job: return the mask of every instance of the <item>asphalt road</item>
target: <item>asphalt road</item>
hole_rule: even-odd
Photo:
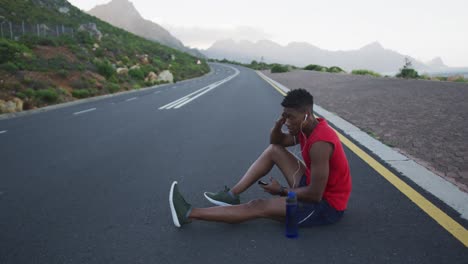
[[[167,199],[170,185],[176,179],[181,191],[189,202],[198,207],[210,206],[203,196],[203,191],[217,191],[225,185],[232,186],[268,144],[270,128],[281,112],[281,95],[250,69],[212,64],[213,73],[200,78],[155,89],[123,95],[22,117],[0,121],[0,146],[0,263],[277,263],[468,263],[468,249],[347,148],[353,179],[353,190],[346,216],[337,225],[300,230],[300,238],[296,240],[285,239],[283,225],[269,220],[259,220],[233,225],[219,223],[195,222],[180,229],[174,228]],[[240,198],[243,202],[256,198],[269,197],[254,185]],[[176,105],[181,107],[167,109],[162,107],[204,87],[211,91],[202,90]],[[466,223],[428,194],[423,194],[428,198],[466,227]],[[239,74],[218,86],[209,86],[234,74]],[[271,172],[279,179],[281,173],[276,169]]]

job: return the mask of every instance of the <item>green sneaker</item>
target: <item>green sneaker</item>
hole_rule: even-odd
[[[231,190],[226,186],[225,185],[225,190],[221,191],[215,193],[207,192],[204,193],[205,198],[212,203],[216,205],[223,206],[236,205],[240,204],[240,200],[239,195],[235,195],[235,197],[233,197],[229,194],[229,190]]]
[[[170,191],[169,197],[169,201],[172,217],[174,224],[176,227],[180,227],[185,224],[190,223],[191,221],[188,217],[192,208],[192,207],[189,203],[188,204],[180,193],[177,186],[177,181],[174,181],[171,186]]]

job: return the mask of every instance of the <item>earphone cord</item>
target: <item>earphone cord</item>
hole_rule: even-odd
[[[294,135],[293,138],[295,147],[294,150],[294,155],[297,161],[298,167],[294,174],[293,175],[293,183],[292,188],[295,188],[296,182],[296,174],[299,172],[300,168],[300,162],[297,153],[296,141],[296,137]],[[307,139],[305,135],[302,130],[302,121],[300,128],[301,134]],[[302,154],[302,153],[305,148],[305,142],[304,144],[304,149],[301,149],[301,156]]]

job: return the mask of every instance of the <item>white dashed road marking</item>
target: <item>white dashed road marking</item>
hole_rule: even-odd
[[[90,108],[92,109],[83,110],[85,111],[75,112],[74,115],[77,115],[89,112],[96,110],[96,108]]]

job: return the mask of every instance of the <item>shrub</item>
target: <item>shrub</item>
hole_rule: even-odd
[[[352,72],[351,73],[355,75],[370,75],[376,77],[381,77],[381,75],[380,74],[369,70],[363,69],[360,69],[356,70],[352,70]]]
[[[312,64],[308,65],[303,69],[307,70],[316,71],[320,71],[324,72],[328,70],[328,68],[320,65],[319,65]]]
[[[88,82],[84,79],[77,79],[79,80],[72,81],[70,85],[71,85],[72,88],[80,90],[78,89],[87,89],[89,86]]]
[[[124,65],[129,65],[130,61],[128,57],[129,56],[124,56],[120,58],[120,62],[121,60]]]
[[[99,48],[95,50],[95,55],[96,57],[100,57],[100,58],[104,57],[105,53],[104,55],[104,50],[101,48]]]
[[[76,35],[76,38],[79,43],[85,44],[89,44],[89,45],[93,44],[94,41],[93,38],[88,32],[84,31],[78,31]]]
[[[16,64],[12,62],[7,62],[5,63],[4,63],[0,65],[0,69],[1,69],[13,74],[17,72],[18,70],[18,68]]]
[[[95,59],[94,64],[97,68],[98,73],[105,77],[107,79],[114,75],[115,71],[112,65],[109,61],[105,60],[104,61],[96,60]]]
[[[28,97],[24,94],[26,93],[21,92],[17,92],[16,95],[17,97],[23,100],[27,98]]]
[[[34,90],[30,88],[29,88],[25,90],[24,93],[26,96],[26,97],[30,98],[34,98],[36,93],[35,90]]]
[[[0,64],[13,61],[21,56],[21,54],[26,52],[30,52],[30,51],[25,45],[12,41],[4,39],[0,39]]]
[[[90,87],[92,87],[96,86],[97,82],[95,79],[87,79],[87,81]]]
[[[54,47],[59,46],[59,45],[55,39],[46,37],[42,37],[38,39],[38,45],[48,46],[52,46]]]
[[[405,57],[405,62],[403,68],[401,68],[399,73],[395,76],[397,77],[402,78],[418,78],[418,72],[412,68],[412,64],[410,60],[410,59]]]
[[[289,71],[288,67],[283,65],[275,64],[271,69],[271,73],[278,73],[287,72]]]
[[[419,79],[427,80],[430,80],[431,78],[431,77],[425,74],[421,75],[420,74]]]
[[[435,78],[440,81],[447,81],[448,79],[448,77],[440,76],[436,76]]]
[[[73,65],[69,62],[67,60],[64,56],[60,55],[59,56],[51,58],[47,60],[47,64],[46,71],[53,69],[53,70],[70,69],[72,66]]]
[[[401,78],[409,78],[414,79],[419,77],[418,72],[416,70],[408,68],[404,68],[399,71],[401,72],[397,74],[396,77]]]
[[[27,34],[24,35],[20,37],[20,41],[25,45],[30,48],[33,48],[38,45],[39,39],[39,37],[35,35]]]
[[[58,97],[58,95],[54,88],[49,88],[45,90],[40,90],[36,91],[35,96],[41,100],[45,102],[52,103],[57,101]]]
[[[26,78],[22,81],[31,88],[35,90],[39,90],[46,89],[48,86],[49,88],[51,84],[47,82],[39,80],[34,80],[27,78]]]
[[[135,79],[138,80],[144,80],[145,76],[144,72],[140,69],[136,68],[134,69],[130,69],[128,72],[129,76],[130,76]]]
[[[157,69],[151,65],[150,64],[148,65],[143,65],[141,68],[142,73],[143,71],[144,76],[149,76],[147,75],[151,72],[157,73],[158,71],[158,69]]]
[[[333,66],[329,68],[328,69],[327,71],[331,73],[338,73],[345,72],[344,70],[337,66]]]
[[[468,82],[468,80],[463,77],[460,77],[456,79],[455,78],[454,82]]]
[[[112,93],[118,92],[120,90],[120,86],[118,84],[112,83],[108,83],[106,87],[109,92]]]
[[[65,77],[66,79],[68,75],[68,71],[64,69],[61,69],[57,71],[57,75],[60,77],[65,79]]]
[[[115,75],[111,76],[108,80],[109,82],[114,83],[118,83],[119,82],[119,78]]]
[[[72,91],[72,96],[76,98],[83,98],[90,97],[91,95],[91,94],[90,90],[86,89],[77,89]]]

